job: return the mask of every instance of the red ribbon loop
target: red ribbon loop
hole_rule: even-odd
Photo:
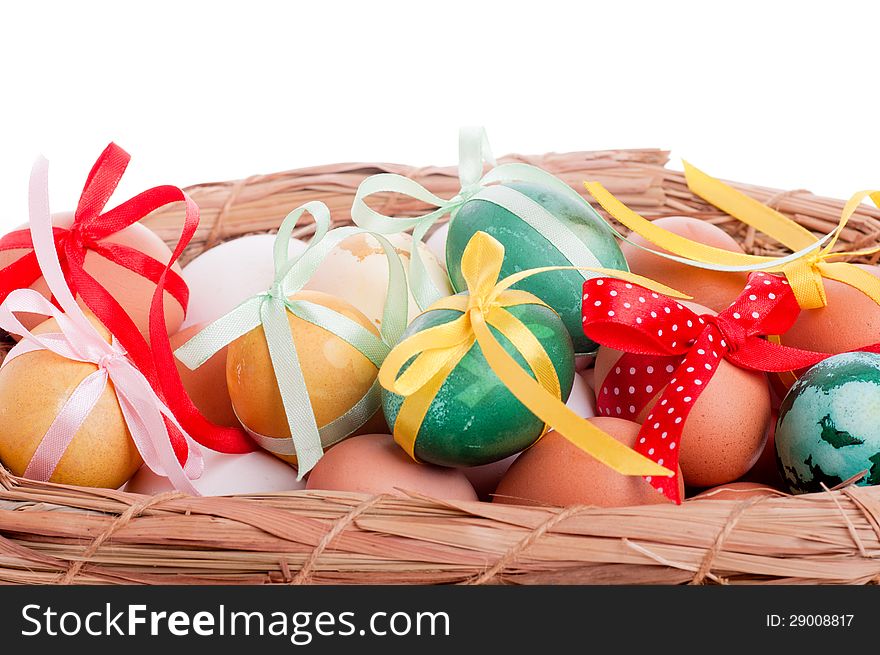
[[[591,340],[624,353],[608,374],[597,396],[599,414],[634,420],[662,388],[662,394],[642,425],[635,449],[660,464],[674,470],[678,467],[680,439],[688,415],[723,359],[743,368],[761,371],[783,371],[811,366],[829,356],[769,343],[763,335],[784,333],[795,321],[800,310],[788,283],[780,277],[759,272],[750,274],[747,286],[731,306],[716,316],[696,313],[675,300],[630,283],[610,278],[593,278],[584,283],[583,307],[584,331]],[[659,491],[677,503],[681,502],[677,479],[671,478],[645,478]]]

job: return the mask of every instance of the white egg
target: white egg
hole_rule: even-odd
[[[575,374],[571,393],[566,404],[570,409],[583,418],[590,418],[595,417],[597,412],[596,401],[593,391],[579,374]]]
[[[374,237],[364,234],[357,234],[346,239],[329,253],[305,288],[330,294],[347,301],[368,317],[376,326],[380,326],[386,295],[388,279],[388,262],[380,245]],[[420,252],[430,278],[444,294],[450,296],[453,292],[444,269],[424,244],[419,244]],[[408,234],[397,234],[386,237],[394,245],[406,270],[409,265],[409,252],[413,238]],[[421,312],[410,292],[408,306],[408,321]]]
[[[190,293],[189,307],[181,329],[198,324],[207,324],[219,318],[248,298],[269,288],[272,284],[274,277],[273,250],[275,234],[259,234],[246,236],[219,244],[196,257],[183,269],[182,275],[189,287]],[[306,243],[297,239],[291,239],[288,251],[291,256],[305,251]]]
[[[305,489],[305,481],[297,481],[297,473],[295,469],[279,459],[263,451],[241,454],[225,454],[201,447],[205,465],[203,475],[192,483],[202,495],[211,496],[264,493]],[[126,485],[125,490],[129,492],[151,495],[174,490],[168,478],[156,475],[146,466],[142,466]]]
[[[426,241],[426,246],[441,264],[445,269],[446,255],[446,245],[449,227],[449,222],[446,222],[435,230]]]

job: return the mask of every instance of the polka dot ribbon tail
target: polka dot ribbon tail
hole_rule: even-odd
[[[784,333],[793,323],[801,310],[787,281],[779,276],[758,272],[750,275],[747,285],[732,306],[717,315],[697,314],[674,299],[622,280],[603,278],[587,280],[584,285],[583,306],[583,325],[586,336],[602,345],[624,352],[602,385],[597,397],[599,414],[634,420],[662,388],[663,392],[640,429],[635,450],[661,465],[675,471],[678,464],[682,432],[690,411],[723,359],[741,368],[769,372],[793,370],[814,365],[829,355],[769,343],[763,336]],[[645,477],[652,486],[676,503],[681,503],[677,475],[672,477]]]

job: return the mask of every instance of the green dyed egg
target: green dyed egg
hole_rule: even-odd
[[[831,357],[808,370],[790,389],[781,406],[775,436],[777,459],[781,473],[793,493],[821,492],[823,482],[829,489],[863,471],[868,472],[858,485],[880,485],[880,355],[867,353],[846,353]]]
[[[457,292],[467,287],[460,270],[461,257],[468,242],[477,231],[486,232],[502,243],[505,249],[505,256],[501,272],[501,278],[523,270],[547,266],[569,266],[573,265],[547,237],[507,210],[487,200],[473,198],[464,203],[450,224],[446,245],[446,259],[451,282]],[[610,229],[587,203],[579,203],[547,187],[529,183],[512,183],[504,185],[523,194],[540,205],[567,227],[592,252],[602,267],[628,271],[626,261]],[[596,352],[597,344],[586,337],[582,330],[581,307],[583,277],[578,271],[560,271],[537,274],[517,284],[513,288],[525,290],[535,295],[555,310],[562,319],[572,339],[576,354],[588,354]]]
[[[445,466],[468,466],[486,464],[506,458],[532,445],[541,435],[543,423],[512,395],[490,368],[479,345],[475,343],[443,383],[428,410],[416,436],[414,454],[419,461]],[[525,304],[506,308],[533,333],[550,357],[559,378],[563,401],[570,395],[574,376],[574,355],[570,337],[558,315],[543,305]],[[409,326],[404,337],[456,319],[462,313],[454,310],[432,310],[418,316]],[[393,428],[404,398],[383,389],[383,407],[389,426]],[[507,339],[490,326],[495,337],[508,353],[531,375],[525,360]]]

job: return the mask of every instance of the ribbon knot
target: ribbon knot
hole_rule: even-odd
[[[662,389],[662,393],[641,427],[636,451],[675,470],[683,431],[689,413],[723,360],[750,370],[775,372],[810,367],[829,356],[770,343],[760,336],[785,332],[797,318],[799,311],[790,283],[778,276],[757,272],[751,274],[743,291],[731,306],[716,316],[699,315],[675,300],[636,285],[609,278],[589,280],[584,284],[583,318],[585,334],[596,342],[624,353],[607,375],[597,396],[599,414],[635,420]],[[667,478],[645,478],[657,489],[671,499],[680,502],[677,480]]]
[[[394,439],[415,459],[415,445],[421,424],[436,395],[446,379],[475,344],[479,346],[490,368],[513,395],[545,424],[544,432],[552,427],[574,444],[608,466],[625,475],[671,475],[672,471],[636,453],[575,414],[562,402],[560,384],[554,365],[538,339],[508,308],[526,304],[547,305],[525,291],[509,289],[513,284],[531,275],[565,267],[551,267],[520,272],[498,281],[505,252],[502,244],[484,232],[477,232],[468,243],[462,256],[462,272],[468,287],[468,292],[436,301],[427,310],[456,310],[462,314],[451,321],[413,334],[393,348],[380,369],[379,381],[385,389],[405,397],[393,426]],[[523,369],[496,339],[490,327],[495,329],[508,340],[526,361],[529,372]],[[402,368],[411,360],[411,364],[401,373]]]

